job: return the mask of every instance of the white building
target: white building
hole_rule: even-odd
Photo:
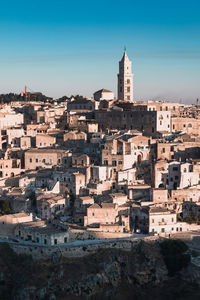
[[[93,94],[94,98],[94,100],[98,101],[105,100],[113,100],[114,98],[114,93],[111,91],[103,88],[103,89],[97,91]]]
[[[0,110],[0,129],[4,129],[15,126],[20,125],[24,123],[24,118],[23,114],[19,113],[17,113],[9,106],[7,106]]]
[[[181,232],[186,230],[186,225],[185,223],[177,222],[177,216],[175,211],[170,211],[164,208],[152,207],[149,212],[149,233],[168,234],[174,233]]]
[[[131,102],[133,102],[133,80],[132,67],[132,63],[129,59],[126,53],[126,49],[124,52],[124,54],[120,62],[119,63],[118,85],[118,100],[123,100]]]

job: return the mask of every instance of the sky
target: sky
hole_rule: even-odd
[[[20,93],[26,84],[32,91],[42,91],[46,96],[59,97],[66,95],[78,94],[91,97],[95,91],[104,88],[114,91],[116,97],[117,83],[118,63],[123,54],[124,46],[126,46],[128,56],[132,60],[134,77],[134,94],[135,100],[173,100],[194,103],[200,95],[200,0],[194,0],[100,0],[78,0],[74,1],[62,0],[52,1],[40,0],[0,0],[0,94],[11,92]]]

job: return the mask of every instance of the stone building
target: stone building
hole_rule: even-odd
[[[118,85],[118,99],[121,100],[132,102],[133,102],[133,80],[132,67],[132,63],[129,59],[125,50],[122,58],[120,62],[119,63]]]
[[[196,169],[195,170],[195,165],[192,164],[192,162],[184,162],[172,161],[168,162],[165,160],[160,160],[155,163],[153,169],[154,187],[157,188],[166,188],[171,190],[179,188],[181,189],[183,188],[187,188],[198,184],[199,182],[199,165],[196,165]]]
[[[108,100],[113,100],[114,98],[114,93],[111,91],[103,88],[103,89],[97,91],[93,94],[95,102],[96,101]]]
[[[56,137],[46,134],[37,134],[36,137],[36,147],[39,148],[45,148],[54,146],[56,143]]]
[[[69,233],[65,230],[56,228],[51,225],[47,225],[42,221],[38,221],[36,222],[29,222],[18,224],[15,229],[14,232],[17,238],[22,240],[36,243],[51,246],[68,242],[69,238]]]
[[[149,232],[151,233],[166,234],[170,234],[178,232],[181,232],[185,230],[184,224],[182,223],[177,222],[177,217],[176,212],[172,211],[170,211],[164,208],[160,208],[152,207],[149,211]]]
[[[23,212],[19,213],[0,216],[0,233],[6,234],[10,234],[14,233],[14,230],[17,225],[17,224],[26,222],[30,222],[34,219],[33,218],[32,214],[27,214]]]
[[[31,149],[26,152],[25,153],[25,168],[26,170],[31,169],[36,169],[37,167],[48,168],[53,166],[62,165],[67,167],[69,163],[69,159],[70,155],[68,151],[64,150],[56,149]]]
[[[172,132],[182,131],[190,135],[200,135],[200,119],[196,118],[186,117],[174,117],[171,119],[172,127]]]
[[[99,125],[99,130],[106,131],[115,129],[120,130],[130,130],[134,129],[141,131],[144,135],[156,137],[159,132],[171,133],[171,111],[130,111],[132,110],[125,111],[117,109],[112,110],[99,110],[95,111],[95,118]]]
[[[68,103],[67,106],[67,111],[74,112],[87,112],[94,111],[95,109],[95,102],[94,100],[82,99],[77,99],[79,100],[74,100]]]
[[[63,213],[64,213],[64,211],[66,203],[66,199],[61,195],[59,195],[51,193],[48,194],[42,195],[38,197],[37,198],[37,202],[39,201],[41,202],[40,206],[40,210],[41,218],[45,220],[51,220]]]
[[[104,149],[102,149],[102,165],[112,167],[113,177],[116,177],[117,171],[125,170],[133,168],[134,164],[144,161],[149,159],[149,146],[150,142],[149,138],[142,136],[137,136],[126,134],[128,135],[117,136],[119,135],[108,137],[104,145]]]
[[[115,203],[106,203],[102,202],[101,206],[96,203],[95,203],[88,208],[87,209],[87,216],[84,217],[84,226],[92,226],[99,227],[101,231],[112,232],[116,231],[116,225],[121,226],[118,229],[119,232],[128,231],[130,231],[130,208],[125,205],[121,205],[119,206]]]
[[[12,127],[23,124],[24,122],[24,115],[20,113],[16,113],[10,106],[6,106],[6,107],[0,110],[0,129],[5,129],[11,127]]]

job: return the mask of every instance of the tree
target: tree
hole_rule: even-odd
[[[11,212],[11,208],[10,206],[9,199],[7,198],[1,198],[0,201],[0,208],[3,214],[7,214]]]
[[[73,207],[74,205],[75,198],[72,191],[71,189],[69,193],[70,207]]]
[[[161,253],[163,256],[164,261],[167,267],[169,276],[173,276],[174,275],[179,271],[184,268],[187,267],[190,262],[190,255],[187,253],[188,247],[183,241],[179,240],[166,240],[160,243]]]

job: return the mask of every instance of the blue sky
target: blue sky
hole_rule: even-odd
[[[200,0],[129,0],[125,1],[111,0],[94,1],[88,0],[64,1],[28,0],[0,0],[0,93],[15,92],[20,92],[26,84],[34,91],[41,91],[47,95],[57,97],[64,95],[78,94],[92,96],[93,92],[103,87],[113,90],[116,95],[117,83],[118,62],[123,54],[124,45],[126,45],[128,56],[132,60],[135,85],[135,99],[157,99],[180,100],[190,102],[194,102],[196,98],[200,96]]]

